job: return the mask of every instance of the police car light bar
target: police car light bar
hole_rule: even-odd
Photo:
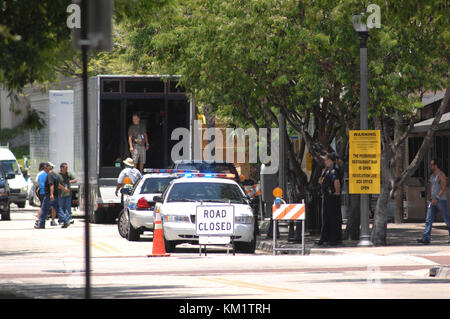
[[[192,170],[174,169],[153,169],[145,168],[144,171],[144,173],[175,173],[179,174],[194,173],[199,173],[199,171],[197,170]]]
[[[229,173],[186,173],[185,172],[184,177],[195,177],[214,178],[229,178],[233,179],[235,178],[235,174]]]

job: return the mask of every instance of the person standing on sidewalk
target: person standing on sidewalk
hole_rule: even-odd
[[[35,228],[41,229],[45,229],[45,223],[48,211],[50,207],[54,208],[58,215],[58,218],[63,224],[62,228],[66,228],[69,226],[69,222],[65,215],[61,215],[61,214],[58,208],[58,203],[57,199],[58,195],[58,189],[60,185],[58,181],[58,177],[52,170],[54,166],[50,161],[46,166],[51,169],[48,173],[47,178],[45,182],[45,196],[43,200],[41,215],[39,221],[39,223],[35,225]]]
[[[450,236],[450,219],[447,208],[446,183],[447,178],[444,172],[440,171],[440,165],[436,159],[432,159],[430,163],[430,167],[433,173],[430,178],[430,186],[431,190],[428,198],[427,211],[425,226],[424,232],[422,238],[417,240],[419,243],[426,244],[430,244],[431,236],[432,224],[437,211],[440,211],[444,219],[448,229]]]
[[[38,191],[38,196],[40,203],[40,208],[37,217],[39,220],[41,213],[43,200],[45,196],[45,181],[47,177],[48,172],[47,163],[41,163],[39,166],[39,172],[36,177],[36,188]]]
[[[323,211],[322,225],[320,237],[320,240],[315,243],[318,245],[322,245],[326,242],[330,245],[337,246],[342,240],[342,220],[340,212],[340,197],[341,187],[339,171],[335,168],[336,156],[334,153],[330,153],[325,156],[326,171],[319,179],[319,183],[321,185],[323,196],[323,206],[322,213]]]
[[[77,182],[76,178],[68,171],[68,163],[60,163],[60,171],[58,174],[59,189],[58,200],[58,205],[61,215],[65,215],[72,225],[73,221],[71,213],[72,195],[70,189],[70,185]]]
[[[148,137],[147,135],[145,126],[140,123],[140,119],[139,115],[135,113],[132,117],[133,125],[129,126],[128,135],[129,149],[136,168],[137,168],[139,162],[139,169],[142,174],[143,172],[144,165],[146,161],[146,153],[149,149]]]

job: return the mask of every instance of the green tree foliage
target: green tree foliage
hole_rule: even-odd
[[[9,0],[0,2],[0,31],[5,30],[0,33],[0,82],[10,89],[15,89],[19,90],[26,85],[35,81],[43,81],[56,78],[52,67],[57,61],[57,53],[61,45],[70,41],[70,31],[66,25],[67,14],[66,9],[71,2],[70,0],[32,1]]]
[[[334,137],[343,143],[342,153],[347,160],[348,129],[359,129],[359,39],[351,24],[352,13],[363,11],[360,1],[352,0],[283,1],[271,0],[192,0],[176,2],[155,12],[137,11],[130,25],[128,59],[141,72],[177,73],[183,75],[183,84],[203,102],[217,107],[241,125],[266,126],[277,125],[277,114],[280,109],[286,116],[292,129],[302,135],[315,159],[320,163],[320,156],[330,149],[330,144]],[[401,123],[413,121],[422,94],[427,91],[445,88],[448,82],[449,42],[449,6],[441,1],[375,1],[381,8],[382,28],[370,30],[369,47],[369,117],[371,128],[383,129],[383,152],[394,151],[404,142],[405,134],[392,141],[393,115],[398,115]],[[385,243],[385,222],[383,219],[374,238],[377,244]],[[392,154],[384,153],[387,173],[392,171]],[[387,201],[377,206],[377,214],[385,218]],[[315,131],[310,135],[307,129],[312,118],[315,123]],[[392,185],[392,178],[386,178],[385,185]],[[304,181],[304,176],[297,176],[299,181]],[[408,126],[400,125],[405,132]]]

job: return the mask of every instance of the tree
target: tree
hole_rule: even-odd
[[[353,11],[362,9],[359,1],[342,1],[321,0],[317,1],[237,0],[191,0],[173,3],[155,12],[136,11],[129,26],[129,43],[128,60],[141,72],[157,71],[168,74],[183,74],[182,83],[205,104],[220,106],[220,112],[229,116],[242,125],[250,125],[256,128],[277,125],[278,111],[285,115],[291,129],[301,135],[317,164],[309,180],[300,168],[303,156],[297,157],[288,146],[289,156],[294,168],[291,172],[299,193],[308,187],[310,191],[316,191],[317,179],[323,166],[322,156],[331,149],[331,144],[335,137],[341,146],[340,155],[348,162],[348,130],[359,128],[359,62],[358,37],[351,24]],[[393,156],[408,135],[403,122],[413,122],[416,109],[421,106],[420,97],[425,91],[446,88],[448,65],[447,5],[435,0],[422,1],[418,4],[405,1],[372,1],[380,5],[382,16],[382,29],[370,31],[369,50],[370,126],[382,130],[383,186],[377,203],[374,229],[372,238],[377,245],[386,243],[387,206],[391,190],[401,185],[401,178],[393,184]],[[398,130],[392,141],[392,128],[396,122]],[[312,135],[309,130],[311,120],[316,124]],[[405,171],[411,172],[415,167],[409,167]],[[433,46],[428,45],[427,41],[432,41]],[[397,121],[391,118],[395,113]]]
[[[8,31],[0,33],[0,74],[0,82],[10,89],[20,90],[26,85],[35,81],[42,82],[48,80],[54,80],[55,76],[52,67],[57,62],[57,54],[61,45],[70,41],[70,31],[66,25],[67,14],[66,7],[72,2],[68,0],[36,1],[30,2],[17,0],[5,1],[0,6],[0,29]]]

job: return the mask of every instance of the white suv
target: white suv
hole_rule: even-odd
[[[162,197],[155,197],[153,201],[156,201],[155,212],[159,211],[162,220],[166,252],[174,251],[176,245],[182,243],[198,243],[198,236],[196,236],[195,224],[196,212],[198,206],[220,204],[230,205],[234,207],[234,233],[233,237],[234,247],[237,252],[250,253],[254,253],[256,244],[253,212],[248,200],[245,195],[242,189],[233,179],[221,178],[214,177],[218,175],[230,175],[228,174],[187,174],[192,177],[182,177],[173,181],[167,188]]]

